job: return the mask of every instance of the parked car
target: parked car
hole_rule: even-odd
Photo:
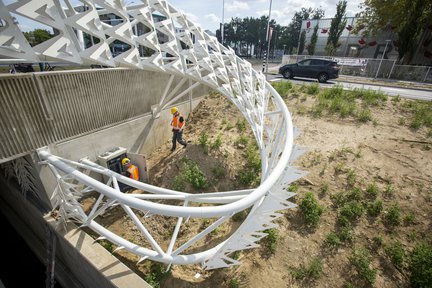
[[[280,67],[279,72],[283,77],[287,79],[291,79],[294,77],[299,77],[316,78],[320,83],[324,83],[330,79],[334,79],[338,78],[339,67],[335,61],[323,59],[306,59],[294,64],[288,64]]]

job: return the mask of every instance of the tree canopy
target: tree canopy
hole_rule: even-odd
[[[416,50],[421,36],[426,29],[430,29],[432,24],[432,1],[418,0],[364,0],[364,4],[360,7],[364,10],[357,15],[359,19],[357,27],[366,27],[362,32],[363,36],[375,35],[382,30],[390,29],[398,34],[398,46],[399,60],[405,63],[409,63]]]
[[[337,50],[335,49],[339,46],[338,43],[339,39],[342,33],[345,28],[347,22],[345,17],[346,15],[346,11],[347,1],[343,0],[344,1],[339,1],[336,7],[336,11],[337,10],[335,15],[332,19],[328,37],[327,42],[326,50],[329,55],[334,55],[332,54]],[[331,50],[333,53],[330,52]]]
[[[266,35],[268,18],[266,15],[259,18],[247,17],[242,19],[240,18],[232,18],[230,22],[224,24],[224,40],[225,44],[231,46],[240,54],[249,57],[253,47],[257,57],[261,57],[266,47]],[[293,18],[288,26],[282,26],[276,23],[274,19],[270,20],[270,24],[273,29],[273,34],[270,43],[270,51],[273,51],[274,48],[279,49],[285,48],[285,52],[292,53],[294,48],[297,48],[301,32],[301,25],[303,20],[312,19],[320,19],[324,17],[325,13],[323,9],[302,8],[300,11],[295,12]],[[221,42],[221,31],[219,29],[215,32],[217,37]]]
[[[48,31],[43,29],[35,29],[35,30],[23,33],[28,42],[29,42],[31,46],[35,46],[55,36]]]

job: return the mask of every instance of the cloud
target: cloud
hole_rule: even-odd
[[[205,19],[211,21],[209,22],[218,23],[220,22],[220,18],[215,15],[216,14],[210,13],[212,14],[208,14],[204,16]]]
[[[199,23],[200,25],[199,18],[197,16],[191,13],[186,12],[182,11],[182,12],[187,18],[189,20],[194,23]]]
[[[230,12],[234,12],[244,10],[248,10],[249,8],[249,7],[248,3],[242,1],[238,1],[234,0],[232,3],[228,3],[224,6],[226,6],[226,10]]]

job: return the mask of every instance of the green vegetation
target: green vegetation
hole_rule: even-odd
[[[375,247],[379,247],[383,245],[383,241],[384,241],[382,237],[380,236],[374,236],[372,239],[373,243]]]
[[[319,93],[320,89],[319,85],[317,84],[319,83],[314,83],[312,84],[307,86],[306,91],[307,94],[311,95],[315,95]]]
[[[379,189],[375,181],[371,185],[370,183],[366,189],[366,195],[371,198],[374,199],[378,196],[379,192]]]
[[[243,135],[240,136],[240,137],[235,140],[234,144],[237,146],[241,145],[246,146],[249,142],[249,138],[247,136]]]
[[[402,110],[409,114],[410,121],[409,125],[411,128],[416,130],[424,126],[428,128],[432,128],[432,103],[429,101],[405,101],[401,106]]]
[[[292,185],[291,183],[287,189],[288,191],[293,192],[294,192],[294,193],[298,191],[299,187],[300,186],[296,183],[293,183]]]
[[[343,118],[350,117],[350,116],[355,118],[361,122],[366,122],[372,120],[372,116],[371,111],[367,108],[370,106],[376,106],[388,99],[383,93],[376,91],[361,89],[356,89],[352,91],[344,91],[342,86],[333,86],[331,89],[322,89],[317,98],[317,104],[312,108],[311,112],[313,116],[317,117],[321,116],[326,112],[329,114],[336,114]],[[363,107],[361,109],[357,107],[356,99],[362,100]]]
[[[181,174],[175,177],[173,185],[173,189],[179,190],[183,190],[185,187],[185,183],[188,182],[196,189],[203,189],[207,188],[208,184],[207,179],[203,172],[200,169],[196,162],[185,157],[180,160],[183,164],[183,168]]]
[[[335,248],[340,246],[342,243],[342,242],[337,234],[333,232],[328,233],[325,240],[325,244],[328,246],[335,247]]]
[[[312,192],[307,192],[304,197],[301,201],[299,206],[303,215],[304,218],[307,225],[314,228],[318,225],[320,218],[324,210],[323,206],[320,205]]]
[[[208,134],[206,132],[202,132],[199,137],[198,142],[199,140],[200,145],[205,146],[208,144]]]
[[[357,117],[359,122],[365,123],[372,120],[372,114],[371,110],[366,108],[367,109],[363,109],[358,112]]]
[[[282,98],[286,98],[288,97],[288,93],[292,88],[293,87],[292,82],[288,81],[280,81],[276,82],[273,82],[271,83],[272,85]]]
[[[108,251],[112,254],[115,248],[114,244],[111,242],[106,240],[102,240],[98,243],[102,246]]]
[[[246,148],[245,153],[246,163],[242,171],[238,175],[239,182],[246,185],[256,184],[259,180],[261,169],[261,161],[258,149],[255,143],[249,143]]]
[[[399,241],[395,241],[385,246],[385,251],[386,253],[389,257],[392,263],[397,267],[402,267],[405,257],[405,252],[402,246],[402,245]]]
[[[160,282],[164,279],[171,273],[170,270],[166,271],[165,266],[162,264],[156,263],[152,263],[151,266],[150,270],[151,270],[149,274],[146,275],[145,280],[146,282],[154,288],[160,288]]]
[[[372,258],[369,253],[365,248],[361,247],[359,248],[354,248],[352,254],[349,258],[351,264],[355,267],[360,278],[361,278],[371,285],[373,285],[375,281],[377,272],[377,269],[373,268],[370,268],[370,263],[371,265]]]
[[[425,243],[421,243],[416,245],[410,256],[409,263],[409,270],[411,274],[410,279],[411,287],[417,288],[424,287],[431,287],[432,279],[432,245]]]
[[[356,177],[355,170],[351,169],[348,171],[347,180],[347,184],[349,187],[353,187],[355,185],[356,181]]]
[[[323,269],[323,265],[321,259],[317,258],[314,258],[309,265],[303,266],[303,265],[298,268],[290,267],[290,272],[294,279],[298,280],[309,279],[315,280],[319,278],[321,276]]]
[[[246,123],[245,119],[239,119],[238,121],[237,119],[236,125],[239,132],[243,132],[246,131]]]
[[[415,221],[415,216],[411,211],[409,214],[405,215],[404,219],[403,220],[403,221],[405,225],[406,226],[413,225]]]
[[[238,288],[240,284],[238,279],[235,276],[233,279],[232,277],[229,283],[229,288]]]
[[[210,143],[210,148],[213,150],[217,150],[221,147],[222,143],[221,135],[218,135],[214,141]]]
[[[226,174],[226,172],[224,168],[219,166],[215,167],[214,166],[211,170],[213,174],[216,179],[221,179],[225,178]]]
[[[385,224],[390,227],[396,226],[400,224],[401,220],[401,214],[400,209],[398,204],[397,203],[391,206],[387,214],[384,218],[384,224]]]
[[[339,212],[340,216],[345,217],[352,222],[359,219],[362,215],[364,210],[363,206],[358,202],[356,201],[352,201],[348,203],[347,203],[341,208]]]
[[[279,237],[278,232],[278,230],[274,228],[273,228],[262,231],[267,234],[268,234],[264,239],[264,246],[267,248],[265,249],[271,253],[269,254],[273,254],[276,252],[278,237]]]
[[[381,213],[383,209],[383,205],[382,201],[378,200],[377,200],[372,203],[370,203],[368,204],[367,209],[368,215],[370,215],[372,217],[376,217]]]

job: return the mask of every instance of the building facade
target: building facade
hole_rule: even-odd
[[[366,37],[361,36],[362,29],[358,34],[352,33],[357,24],[358,18],[354,17],[346,17],[347,21],[346,26],[340,37],[335,56],[340,57],[390,59],[395,61],[398,57],[398,34],[390,28],[381,30],[376,36]],[[332,19],[327,17],[327,19],[309,20],[303,20],[301,28],[301,32],[306,31],[305,47],[301,54],[308,55],[308,45],[310,44],[314,29],[318,24],[318,39],[315,47],[315,51],[314,55],[319,56],[326,56],[325,49],[328,37]],[[432,38],[432,30],[426,30],[420,39],[417,50],[410,64],[419,65],[432,65],[432,46],[426,39]]]

